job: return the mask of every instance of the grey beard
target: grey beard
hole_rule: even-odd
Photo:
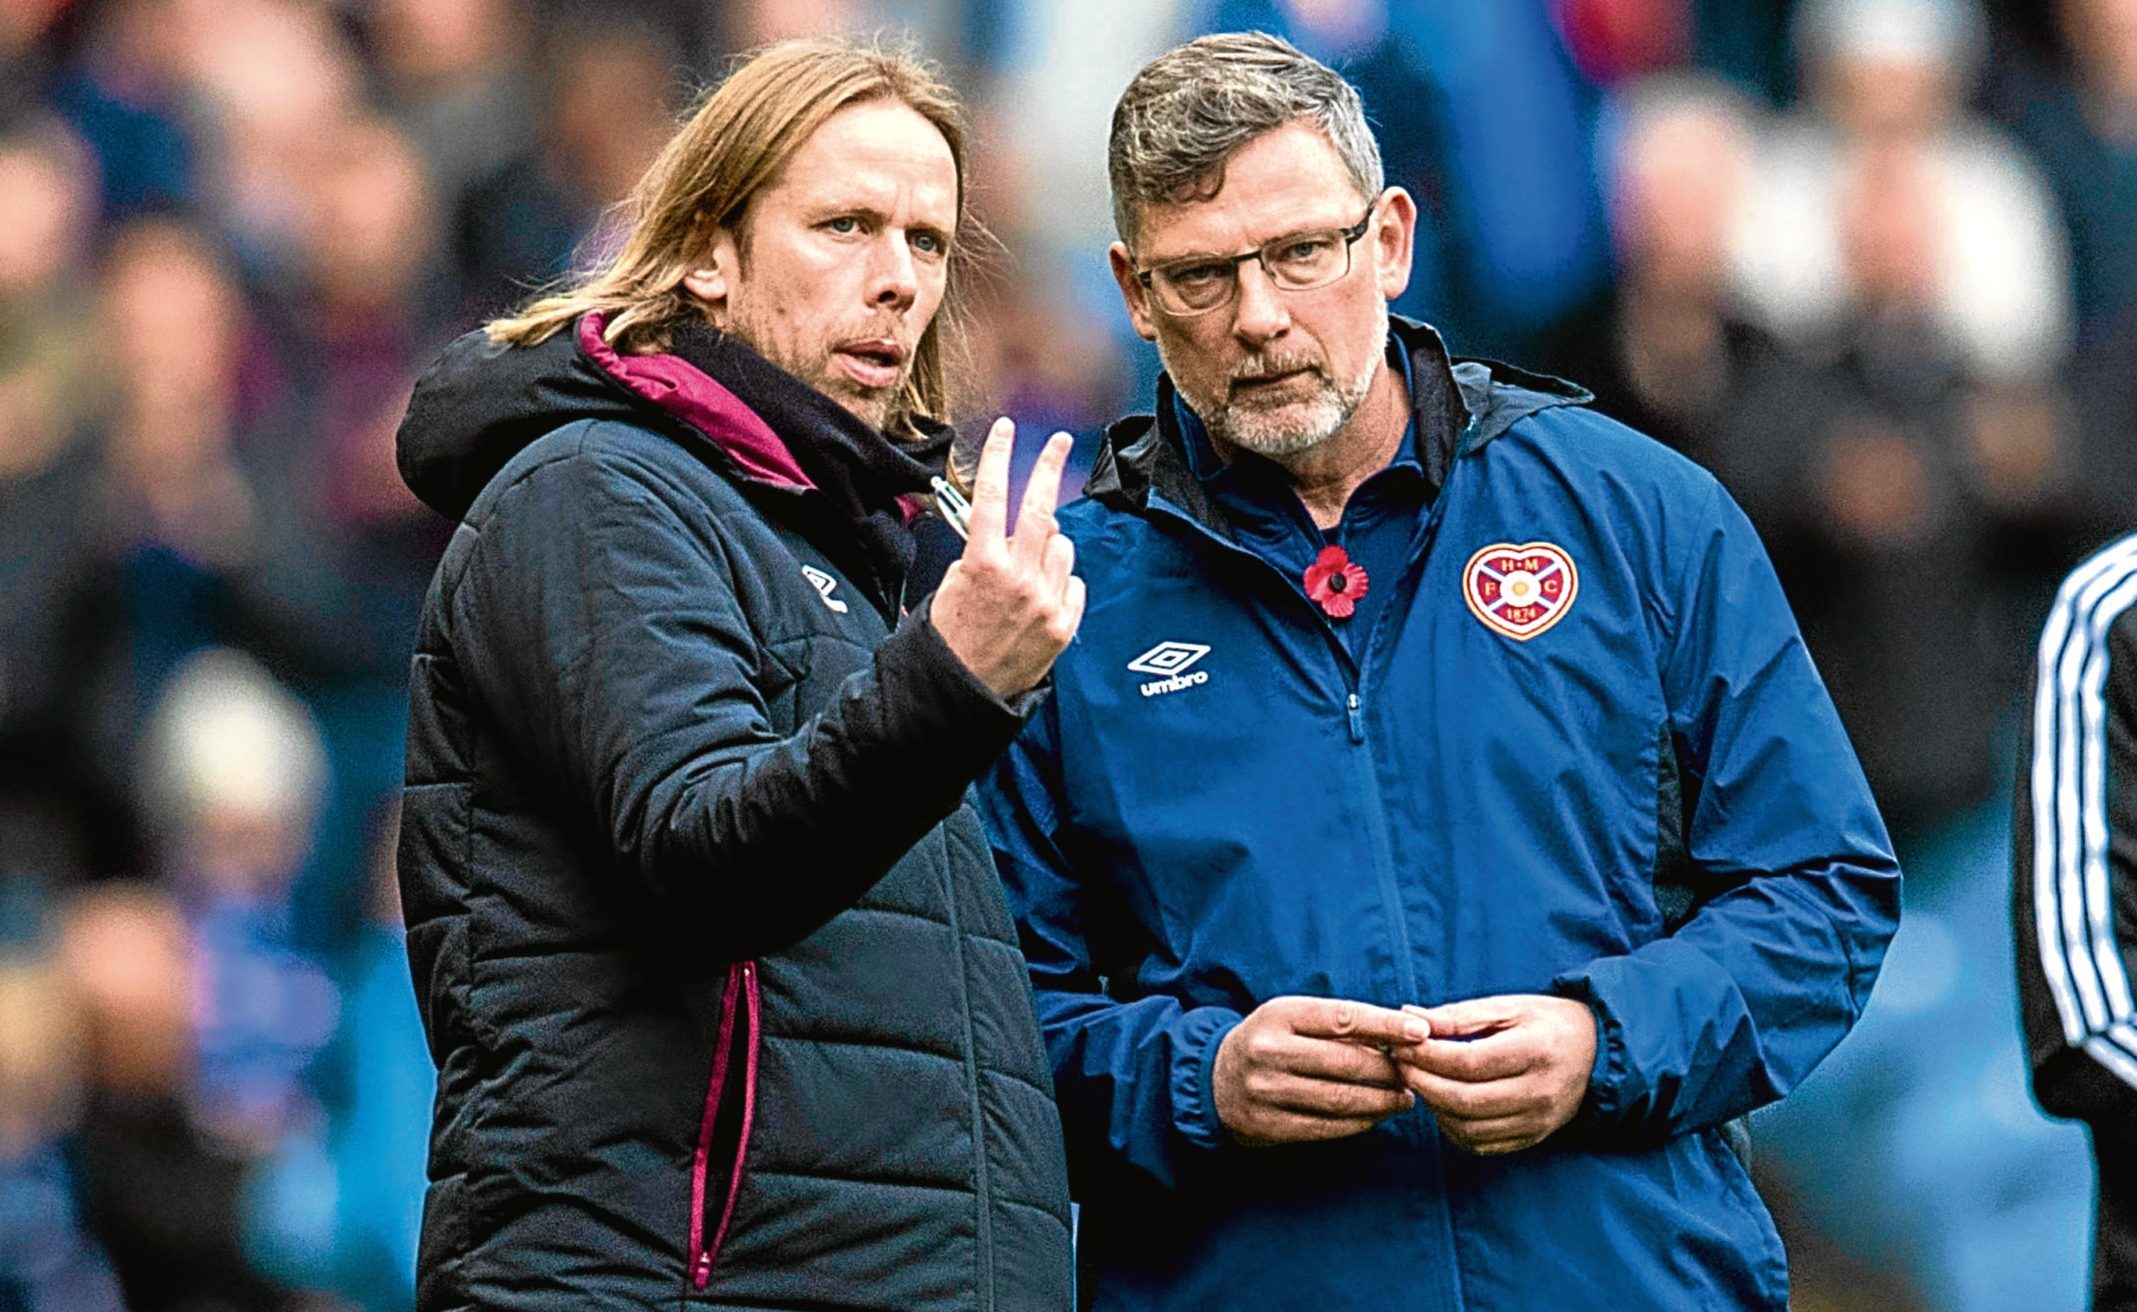
[[[1366,398],[1382,354],[1370,355],[1357,377],[1344,385],[1320,375],[1316,394],[1303,402],[1305,415],[1289,420],[1256,406],[1212,402],[1211,398],[1182,394],[1213,437],[1223,443],[1272,459],[1298,455],[1325,443],[1349,423]],[[1386,311],[1383,307],[1379,340],[1384,344],[1387,333]],[[1161,363],[1172,369],[1160,343]],[[1293,406],[1285,406],[1284,411],[1293,413]]]

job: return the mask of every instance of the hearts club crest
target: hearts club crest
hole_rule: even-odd
[[[1534,542],[1522,544],[1494,544],[1477,551],[1463,569],[1463,596],[1473,615],[1489,628],[1518,641],[1530,640],[1555,625],[1573,604],[1578,590],[1578,576],[1573,562],[1564,550],[1550,543]]]

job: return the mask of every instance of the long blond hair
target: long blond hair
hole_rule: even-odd
[[[740,58],[725,79],[703,96],[648,169],[616,216],[625,236],[615,255],[484,328],[496,343],[525,346],[543,341],[591,310],[604,313],[602,336],[620,352],[631,354],[666,350],[675,325],[702,312],[682,282],[723,228],[746,246],[749,205],[819,127],[842,109],[870,101],[895,100],[912,108],[941,132],[952,152],[958,179],[959,238],[952,243],[943,302],[917,344],[909,379],[890,428],[903,429],[912,416],[947,420],[952,404],[953,364],[962,367],[967,348],[973,234],[966,210],[967,149],[959,101],[935,68],[907,48],[836,38],[806,38],[777,43]]]

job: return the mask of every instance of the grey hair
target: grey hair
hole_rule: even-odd
[[[1381,155],[1357,90],[1338,73],[1276,36],[1257,32],[1211,34],[1176,47],[1147,64],[1128,85],[1114,111],[1109,138],[1108,169],[1116,228],[1123,242],[1133,248],[1140,208],[1147,204],[1178,204],[1213,197],[1223,184],[1225,165],[1238,150],[1265,133],[1301,121],[1314,127],[1328,139],[1362,198],[1376,197],[1385,185]]]

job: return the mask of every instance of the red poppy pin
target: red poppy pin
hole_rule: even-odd
[[[1352,615],[1358,602],[1367,594],[1369,583],[1366,569],[1350,560],[1344,548],[1337,544],[1322,548],[1314,563],[1303,573],[1306,594],[1332,618],[1343,619]]]

